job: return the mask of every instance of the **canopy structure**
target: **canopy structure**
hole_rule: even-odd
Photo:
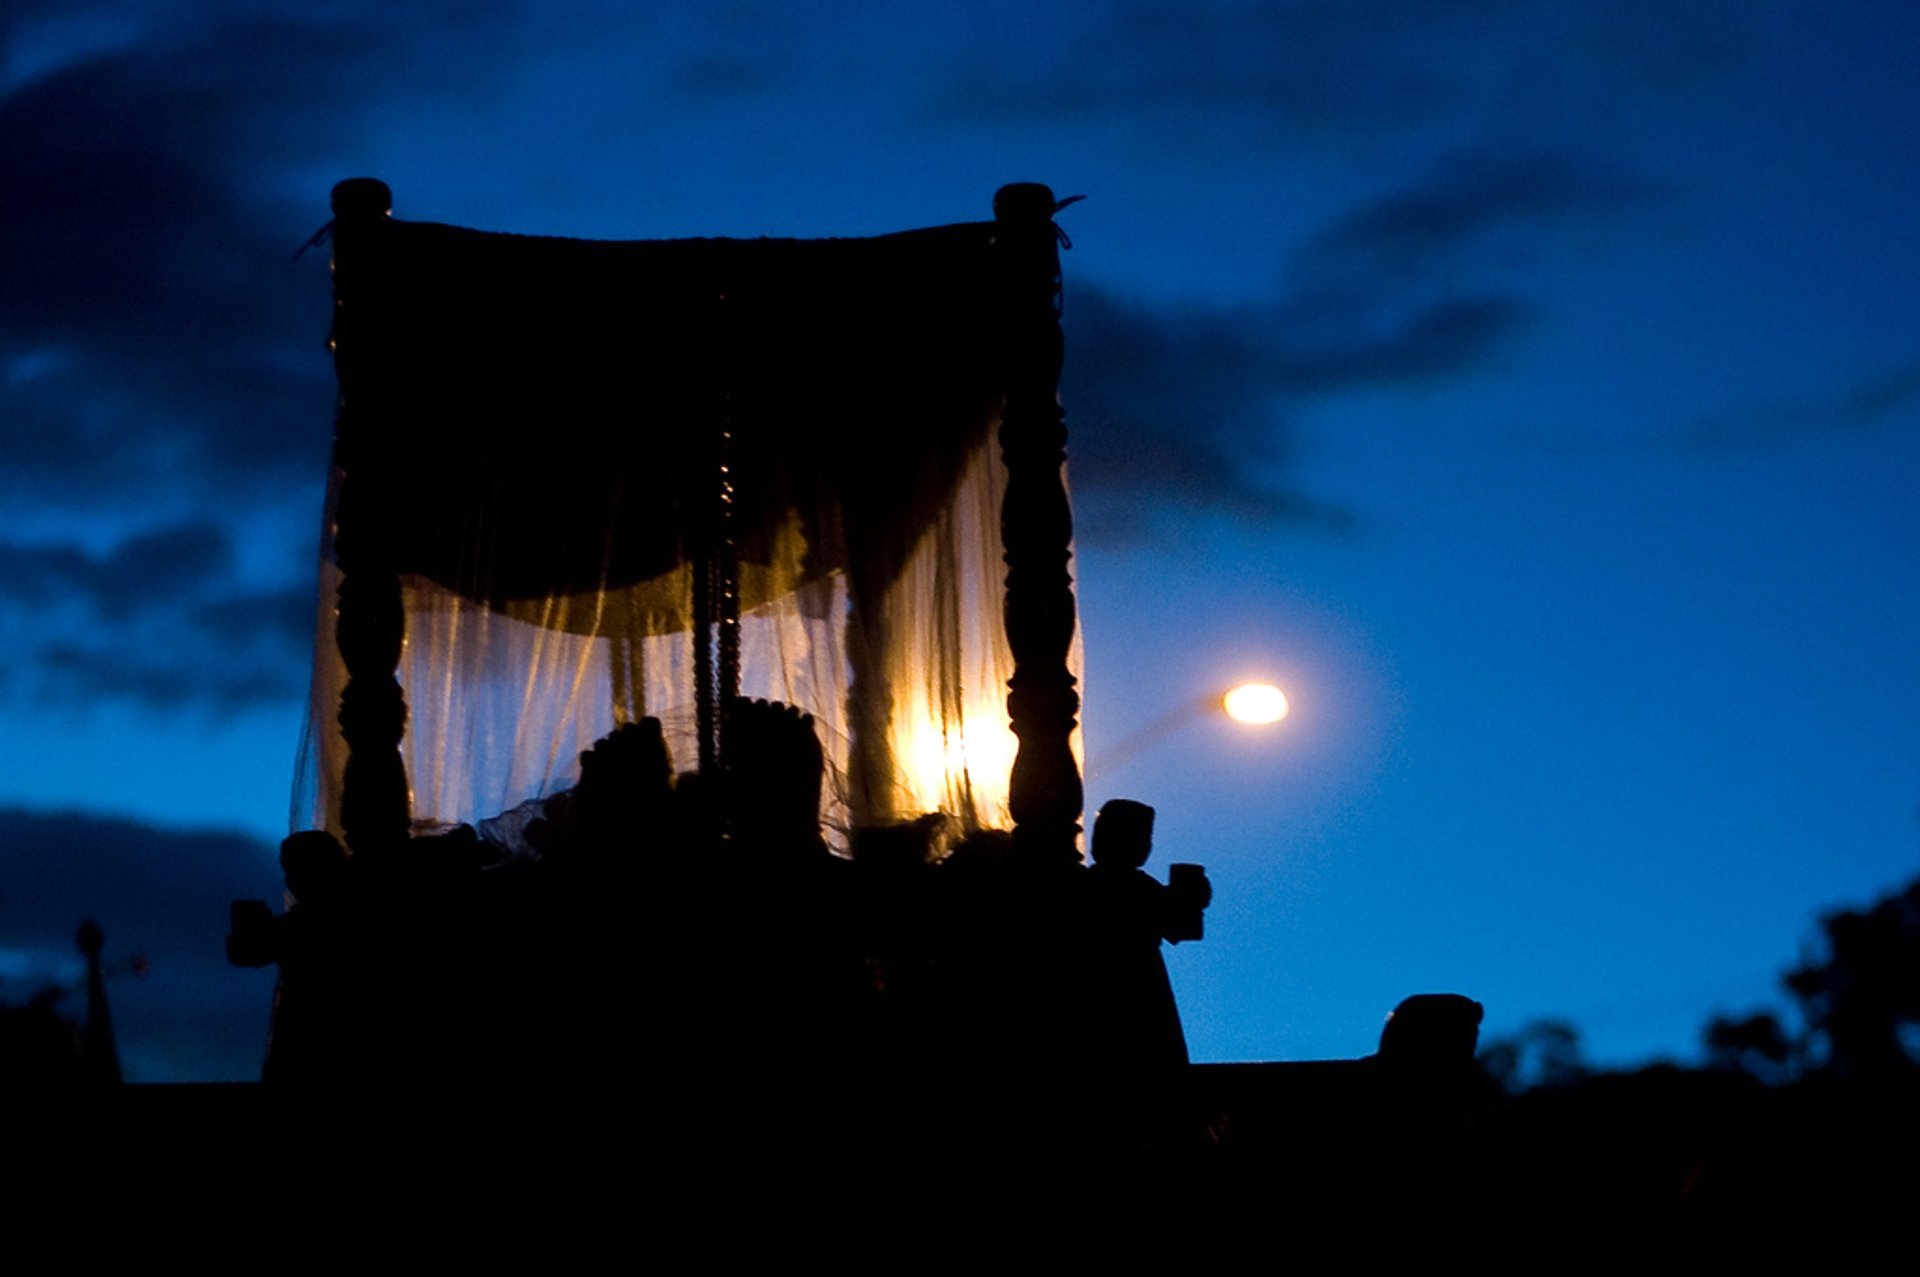
[[[658,717],[680,767],[726,767],[726,705],[735,694],[787,701],[813,714],[829,764],[825,824],[836,831],[943,810],[967,828],[1014,827],[1021,840],[1072,854],[1082,798],[1075,748],[1078,662],[1061,408],[1058,256],[1052,192],[1026,183],[997,193],[994,220],[865,239],[595,242],[494,234],[394,219],[385,184],[356,178],[334,190],[335,357],[341,392],[328,505],[303,821],[340,833],[358,856],[438,826],[481,822],[572,784],[580,751],[624,721]]]

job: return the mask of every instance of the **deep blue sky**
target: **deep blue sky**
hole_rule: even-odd
[[[138,1077],[242,1072],[265,993],[258,974],[216,995],[195,955],[220,942],[220,898],[273,891],[270,852],[143,829],[283,834],[302,707],[319,505],[332,405],[324,254],[292,260],[343,175],[387,178],[402,216],[524,231],[610,237],[861,234],[984,217],[998,184],[1028,178],[1090,199],[1067,212],[1068,403],[1092,759],[1184,699],[1253,672],[1285,683],[1297,712],[1266,736],[1196,720],[1090,785],[1159,805],[1161,857],[1207,862],[1218,892],[1207,941],[1169,955],[1196,1055],[1211,1059],[1360,1055],[1399,996],[1448,988],[1482,998],[1494,1033],[1547,1014],[1572,1018],[1603,1061],[1690,1054],[1704,1017],[1767,1000],[1821,908],[1861,900],[1915,873],[1920,837],[1920,191],[1920,12],[1907,2],[1367,0],[1250,4],[439,5],[13,2],[0,19],[0,490],[0,803],[22,809],[0,834],[0,993],[15,998],[57,963],[68,912],[107,911],[111,943],[155,953],[153,977],[119,989],[127,1049]],[[193,1026],[242,1023],[238,1048]]]

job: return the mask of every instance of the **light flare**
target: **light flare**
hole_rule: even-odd
[[[915,809],[922,811],[951,809],[956,797],[968,789],[989,812],[1006,809],[1008,781],[1018,742],[1004,722],[984,714],[968,721],[964,729],[942,730],[936,721],[916,722],[908,734],[904,752]]]
[[[1288,715],[1290,706],[1286,696],[1278,687],[1264,683],[1248,683],[1233,688],[1224,695],[1222,702],[1225,712],[1237,722],[1252,725],[1264,725],[1278,722]]]

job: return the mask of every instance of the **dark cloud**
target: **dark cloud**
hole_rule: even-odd
[[[239,593],[203,604],[193,609],[192,622],[207,636],[232,643],[271,646],[278,644],[301,652],[312,642],[316,616],[316,587],[308,581],[281,589]]]
[[[1419,183],[1355,207],[1305,242],[1295,259],[1310,277],[1341,274],[1423,276],[1456,261],[1490,237],[1614,214],[1644,199],[1658,189],[1649,181],[1611,173],[1563,154],[1463,155],[1444,158]]]
[[[0,153],[8,157],[9,196],[0,207],[0,375],[5,411],[0,417],[0,484],[43,501],[119,502],[155,487],[199,486],[229,496],[271,493],[288,480],[310,481],[324,463],[332,378],[320,348],[327,312],[323,256],[289,261],[317,219],[313,204],[286,202],[288,175],[336,150],[361,127],[374,103],[449,88],[455,73],[478,89],[505,56],[505,23],[463,43],[460,59],[430,57],[432,39],[508,12],[503,6],[209,5],[151,15],[145,6],[75,6],[79,12],[131,24],[138,36],[60,63],[0,96]]]
[[[90,593],[92,581],[98,570],[98,563],[78,547],[63,545],[26,547],[0,546],[0,596],[33,606],[51,606],[76,593]]]
[[[1285,486],[1293,409],[1309,398],[1435,382],[1482,373],[1538,320],[1542,308],[1520,281],[1506,282],[1499,266],[1569,226],[1617,214],[1652,188],[1588,169],[1565,157],[1455,158],[1407,186],[1350,208],[1305,242],[1272,304],[1227,311],[1192,306],[1152,313],[1102,290],[1077,285],[1070,293],[1064,390],[1074,426],[1073,470],[1076,489],[1098,505],[1110,494],[1127,502],[1335,526],[1349,523],[1339,507]],[[1097,512],[1090,529],[1108,527]]]
[[[1029,123],[1121,122],[1178,150],[1187,149],[1195,125],[1252,147],[1315,140],[1374,146],[1417,145],[1450,127],[1549,126],[1629,88],[1657,95],[1693,87],[1738,64],[1759,47],[1774,16],[1732,0],[1706,0],[1682,6],[1643,0],[1594,5],[1572,0],[1277,0],[1262,4],[1207,0],[1140,0],[1110,7],[1094,22],[1056,28],[1032,21],[1020,46],[1006,40],[962,63],[956,74],[929,90],[931,111],[948,118]]]
[[[164,478],[176,484],[201,476],[211,485],[279,478],[297,455],[316,466],[315,446],[288,428],[295,422],[311,437],[313,413],[295,411],[302,380],[311,393],[326,370],[316,354],[309,377],[265,376],[261,364],[302,340],[310,351],[317,344],[275,296],[265,265],[284,264],[297,237],[250,207],[223,166],[233,154],[215,106],[181,85],[153,82],[152,70],[130,54],[57,72],[0,102],[0,142],[24,178],[25,198],[9,199],[0,215],[0,234],[18,248],[0,267],[0,344],[9,362],[39,357],[49,368],[38,376],[11,378],[0,446],[15,461],[10,478],[40,495],[123,499],[129,489]]]
[[[1716,452],[1747,450],[1812,438],[1852,435],[1886,427],[1891,420],[1920,403],[1920,360],[1913,363],[1864,380],[1825,398],[1776,401],[1758,405],[1741,412],[1713,417],[1694,423],[1684,438],[1688,450]]]
[[[223,947],[228,903],[235,898],[280,899],[279,877],[272,847],[231,832],[181,832],[92,815],[0,809],[0,951],[14,977],[0,985],[0,1000],[24,1002],[46,978],[72,978],[78,972],[73,933],[84,918],[96,918],[105,929],[107,964],[124,970],[133,955],[145,955],[149,969],[144,979],[122,974],[110,983],[109,996],[122,1059],[134,1081],[234,1080],[259,1076],[274,981],[271,972],[233,969],[224,961]],[[83,1004],[71,995],[61,1009],[78,1016]]]
[[[1284,323],[1299,343],[1292,355],[1304,384],[1432,377],[1474,366],[1499,343],[1522,329],[1538,313],[1530,291],[1533,262],[1566,251],[1576,236],[1611,230],[1661,191],[1657,184],[1564,154],[1482,155],[1451,155],[1414,181],[1352,207],[1305,240],[1292,256],[1288,293],[1280,305]]]
[[[1082,524],[1092,535],[1139,535],[1151,512],[1215,512],[1241,518],[1345,529],[1352,519],[1339,505],[1286,485],[1282,479],[1292,458],[1290,409],[1308,396],[1434,380],[1471,373],[1526,322],[1526,307],[1509,299],[1464,299],[1427,309],[1385,336],[1338,346],[1292,334],[1280,310],[1231,313],[1192,309],[1159,314],[1093,288],[1072,291],[1062,392],[1072,433],[1072,471],[1076,492],[1092,504]],[[1116,504],[1129,517],[1113,519]]]
[[[306,669],[293,658],[270,659],[191,644],[190,638],[170,638],[153,644],[129,648],[106,644],[89,646],[73,642],[55,642],[40,650],[32,670],[35,695],[44,704],[88,707],[105,701],[135,702],[149,709],[166,712],[207,711],[219,717],[263,705],[284,705],[304,692]]]
[[[1262,469],[1283,467],[1288,449],[1285,423],[1273,401],[1274,382],[1263,371],[1271,356],[1262,344],[1269,335],[1263,319],[1191,310],[1173,314],[1152,312],[1096,288],[1075,287],[1070,294],[1062,395],[1068,411],[1072,478],[1081,506],[1081,535],[1112,542],[1154,535],[1153,519],[1168,512],[1212,512],[1264,521],[1339,524],[1344,516],[1305,494],[1260,481]]]
[[[1302,334],[1295,346],[1280,345],[1273,357],[1273,378],[1278,384],[1302,392],[1321,392],[1428,382],[1470,373],[1481,367],[1498,348],[1532,321],[1534,308],[1518,298],[1500,296],[1450,298],[1419,309],[1366,335],[1331,341],[1328,333]]]
[[[25,693],[46,704],[90,704],[104,699],[132,701],[157,709],[209,708],[225,713],[264,703],[282,703],[300,694],[314,623],[314,594],[310,583],[269,589],[242,586],[235,580],[233,549],[225,532],[210,523],[192,522],[138,534],[102,555],[71,545],[0,545],[0,604],[17,639],[0,659],[0,693]]]
[[[217,511],[217,519],[160,525],[101,553],[69,544],[0,543],[0,615],[10,639],[0,658],[0,694],[11,700],[84,707],[105,700],[224,713],[299,696],[309,655],[314,612],[310,584],[271,585],[247,575],[226,529],[252,526],[313,495],[325,472],[335,387],[323,344],[329,312],[325,253],[292,258],[323,216],[325,190],[309,190],[309,173],[354,150],[385,110],[483,95],[525,52],[515,4],[207,3],[183,6],[65,0],[7,6],[0,28],[8,79],[0,83],[0,153],[7,157],[8,192],[0,211],[0,495],[13,509],[58,511],[58,520],[163,521],[184,506]],[[248,558],[291,560],[270,546]]]
[[[1124,118],[1177,126],[1199,115],[1219,125],[1250,115],[1307,130],[1394,127],[1420,120],[1457,101],[1463,90],[1458,65],[1418,56],[1435,35],[1509,5],[1501,0],[1298,0],[1271,4],[1137,3],[1115,6],[1103,20],[1048,47],[1042,30],[1035,42],[1050,55],[1020,59],[997,49],[968,64],[941,93],[940,111],[961,116],[1047,121]]]
[[[1575,236],[1618,231],[1620,222],[1663,192],[1659,184],[1569,155],[1536,153],[1509,155],[1456,154],[1439,161],[1413,182],[1357,204],[1305,239],[1292,256],[1287,290],[1279,305],[1279,322],[1289,339],[1280,356],[1282,376],[1294,388],[1316,391],[1437,379],[1476,371],[1538,318],[1543,306],[1532,294],[1533,263],[1567,251]]]
[[[231,565],[232,553],[226,535],[211,523],[193,522],[132,537],[105,555],[95,556],[71,545],[21,547],[0,543],[0,599],[45,607],[72,599],[84,601],[101,617],[113,621],[202,591],[208,582],[226,574]]]

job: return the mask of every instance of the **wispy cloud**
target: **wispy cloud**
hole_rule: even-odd
[[[1442,269],[1458,266],[1489,240],[1615,215],[1660,192],[1659,184],[1615,172],[1563,152],[1491,153],[1447,153],[1410,184],[1352,208],[1306,240],[1294,255],[1298,269],[1308,278],[1426,280]]]
[[[1179,150],[1197,124],[1255,147],[1279,143],[1420,144],[1461,123],[1545,124],[1591,103],[1597,86],[1657,95],[1691,87],[1733,67],[1759,45],[1777,4],[1711,0],[1680,6],[1636,0],[1597,5],[1571,0],[1279,0],[1264,4],[1224,0],[1141,0],[1109,7],[1092,23],[1035,26],[1023,48],[983,48],[930,90],[930,111],[946,118],[1039,124],[1120,123]]]
[[[209,708],[223,713],[298,696],[314,619],[313,590],[307,582],[267,588],[244,585],[233,568],[235,556],[227,533],[209,522],[191,522],[134,535],[106,553],[95,553],[72,543],[27,545],[0,543],[0,610],[12,640],[0,662],[0,688],[43,704],[88,705],[104,699],[133,701],[157,709]]]
[[[1065,392],[1075,430],[1073,461],[1076,486],[1098,504],[1109,491],[1129,503],[1331,527],[1349,527],[1352,519],[1335,502],[1285,486],[1295,411],[1306,401],[1481,375],[1530,330],[1549,304],[1499,263],[1552,249],[1552,238],[1570,226],[1605,222],[1651,197],[1658,188],[1556,155],[1455,156],[1395,189],[1351,206],[1305,239],[1272,303],[1230,310],[1191,306],[1155,313],[1105,291],[1081,287],[1071,290]],[[1112,524],[1096,510],[1096,534]]]
[[[106,554],[95,555],[71,544],[28,546],[0,544],[0,599],[33,606],[48,606],[71,598],[85,601],[99,617],[112,620],[176,600],[184,594],[198,595],[209,580],[225,574],[231,566],[231,548],[225,533],[211,523],[195,522],[149,532],[130,538]]]
[[[1920,360],[1861,380],[1824,397],[1771,400],[1739,411],[1708,417],[1695,422],[1686,433],[1683,446],[1689,451],[1730,452],[1764,448],[1806,439],[1854,435],[1891,426],[1920,402]]]
[[[1250,115],[1304,130],[1399,127],[1453,103],[1462,89],[1457,65],[1410,55],[1471,17],[1508,6],[1497,0],[1364,0],[1258,4],[1156,2],[1118,5],[1080,31],[1042,47],[1041,57],[1008,58],[986,49],[941,90],[941,109],[962,116],[1050,121],[1123,118],[1171,122],[1203,115],[1219,123]]]
[[[56,641],[40,651],[30,672],[36,701],[52,706],[83,707],[108,702],[132,702],[160,712],[201,711],[218,718],[263,705],[284,705],[304,691],[305,673],[298,663],[305,653],[275,653],[276,659],[249,658],[243,645],[239,651],[226,650],[218,643],[208,647],[202,635],[164,635],[152,644],[131,649]]]
[[[1290,441],[1271,372],[1267,317],[1190,310],[1176,314],[1159,313],[1098,289],[1081,287],[1071,291],[1062,393],[1068,408],[1073,482],[1081,503],[1081,535],[1108,543],[1154,538],[1164,518],[1210,513],[1257,521],[1340,527],[1346,513],[1304,492],[1277,485],[1264,475],[1284,470]]]
[[[1448,349],[1469,359],[1489,341],[1520,328],[1539,307],[1533,296],[1533,265],[1566,252],[1576,233],[1617,230],[1634,211],[1663,194],[1660,184],[1567,154],[1530,152],[1515,154],[1455,153],[1446,155],[1400,186],[1357,203],[1302,241],[1292,254],[1288,292],[1280,306],[1290,329],[1335,351],[1363,346],[1403,347],[1416,368],[1442,360]]]
[[[105,46],[38,33],[34,14],[13,20],[6,39],[51,45],[47,68],[0,95],[0,152],[8,157],[10,197],[0,204],[0,355],[6,410],[0,417],[0,486],[44,500],[120,502],[155,483],[256,497],[291,479],[311,481],[325,457],[324,417],[333,393],[317,335],[325,329],[321,257],[291,266],[291,253],[313,228],[314,210],[284,201],[287,177],[365,127],[372,104],[444,90],[448,74],[427,47],[456,12],[469,22],[485,8],[431,5],[399,11],[365,4],[200,6],[151,15],[144,5],[80,4],[62,20],[124,21],[136,34]],[[506,31],[463,45],[460,72],[477,87],[503,58]]]

